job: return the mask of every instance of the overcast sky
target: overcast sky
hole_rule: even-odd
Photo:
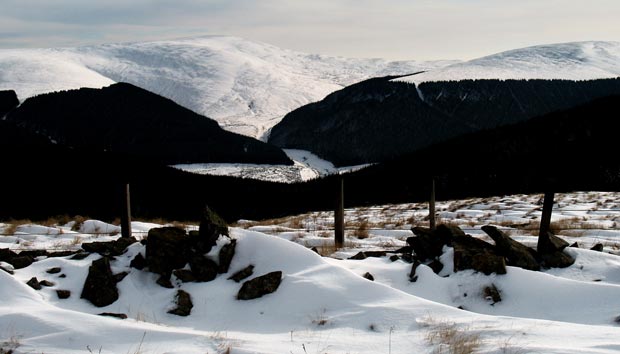
[[[605,40],[620,41],[620,0],[337,0],[45,0],[0,0],[0,48],[71,46],[102,43],[166,39],[209,34],[234,35],[304,52],[356,57],[381,57],[393,59],[468,59],[505,50],[539,44],[589,40]]]

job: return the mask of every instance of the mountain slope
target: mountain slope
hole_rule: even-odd
[[[410,61],[396,62],[379,59],[350,59],[300,53],[233,37],[211,36],[158,42],[114,44],[76,48],[0,50],[0,89],[15,89],[22,100],[33,95],[65,89],[85,87],[100,88],[115,82],[128,82],[171,99],[185,107],[214,119],[225,129],[255,137],[261,137],[288,112],[305,104],[319,100],[328,94],[347,85],[375,76],[412,73],[454,63],[449,61],[423,62]]]
[[[170,100],[129,84],[119,83],[102,89],[82,89],[45,94],[28,99],[17,109],[13,111],[6,117],[6,121],[27,130],[47,137],[55,143],[89,151],[108,151],[145,158],[165,164],[219,162],[233,162],[283,164],[292,164],[283,151],[254,139],[226,131],[220,128],[216,122],[180,106]]]
[[[454,81],[470,79],[546,79],[589,80],[607,78],[614,78],[620,76],[620,42],[589,41],[535,46],[508,51],[428,71],[418,75],[410,76],[397,80],[414,83],[433,81]]]

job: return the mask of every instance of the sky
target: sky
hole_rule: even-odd
[[[50,0],[0,0],[0,48],[43,47],[67,47],[105,43],[143,41],[205,35],[233,35],[303,52],[351,57],[378,57],[397,60],[414,59],[470,59],[503,51],[532,45],[590,40],[620,41],[620,0],[326,0]]]

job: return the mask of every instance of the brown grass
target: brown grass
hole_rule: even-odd
[[[427,322],[429,329],[425,340],[434,347],[433,353],[442,354],[473,354],[480,348],[481,344],[480,335],[468,328],[461,328],[455,324],[448,322],[437,322],[431,319]]]
[[[21,225],[32,224],[32,221],[28,219],[22,219],[16,220],[10,219],[12,220],[7,221],[4,230],[2,234],[4,236],[11,236],[15,234],[17,230],[17,228]]]

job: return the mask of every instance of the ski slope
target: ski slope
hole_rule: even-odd
[[[287,113],[305,104],[319,100],[335,90],[370,77],[406,74],[448,65],[450,61],[421,62],[415,61],[389,61],[381,59],[353,59],[301,53],[235,37],[208,36],[186,39],[139,43],[110,44],[76,48],[0,50],[0,90],[14,89],[21,100],[34,95],[52,91],[85,87],[99,88],[115,82],[127,82],[164,96],[192,110],[216,120],[225,129],[246,135],[260,138]]]

